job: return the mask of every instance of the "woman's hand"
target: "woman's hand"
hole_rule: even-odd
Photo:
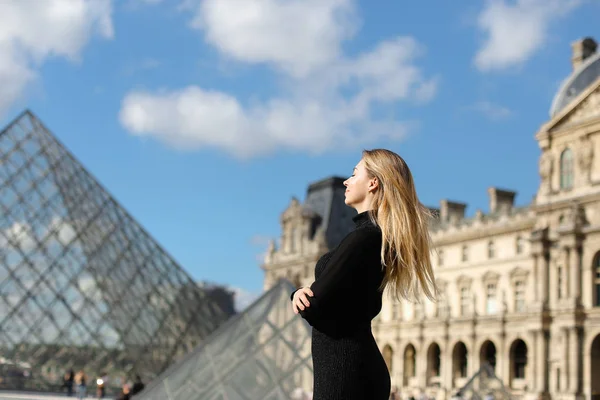
[[[302,310],[303,310],[311,305],[308,299],[307,295],[312,297],[314,295],[312,291],[309,287],[302,287],[295,292],[293,297],[292,306],[294,313],[297,314]]]

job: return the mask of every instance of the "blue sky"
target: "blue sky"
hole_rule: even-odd
[[[401,154],[412,168],[422,202],[436,206],[443,197],[469,203],[467,214],[487,209],[487,187],[494,186],[518,190],[517,204],[529,204],[538,186],[536,130],[547,120],[551,100],[561,81],[571,72],[570,43],[587,35],[600,39],[599,1],[539,0],[442,1],[252,0],[11,0],[0,2],[0,124],[6,124],[26,107],[32,110],[119,201],[195,278],[226,284],[260,293],[263,277],[258,261],[268,238],[280,235],[279,216],[294,195],[303,199],[308,183],[332,175],[348,176],[364,148],[387,147]]]

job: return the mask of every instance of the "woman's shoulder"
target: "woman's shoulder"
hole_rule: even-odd
[[[353,244],[373,242],[381,241],[381,236],[382,234],[380,228],[374,225],[370,224],[359,227],[351,232],[346,236],[342,242],[348,244]]]

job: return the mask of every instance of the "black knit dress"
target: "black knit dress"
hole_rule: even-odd
[[[315,296],[309,299],[311,305],[299,314],[312,325],[312,353],[314,373],[313,400],[388,400],[390,393],[390,377],[387,367],[374,339],[371,329],[371,320],[380,312],[382,304],[382,294],[379,288],[384,276],[381,265],[380,253],[382,240],[380,229],[370,222],[367,211],[353,218],[357,228],[344,238],[337,248],[321,257],[316,264],[315,273],[315,282],[310,286]]]

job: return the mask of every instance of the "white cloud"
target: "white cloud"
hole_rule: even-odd
[[[58,237],[63,245],[69,244],[75,237],[76,233],[71,225],[64,221],[56,215],[46,226],[37,224],[34,228],[30,223],[17,221],[3,230],[0,230],[0,249],[6,248],[12,250],[14,246],[20,248],[22,252],[27,252],[39,245],[43,243],[47,245],[56,243],[57,242],[47,240],[47,235],[52,234]]]
[[[476,55],[474,61],[477,68],[482,71],[501,70],[521,65],[531,57],[545,44],[550,27],[554,21],[568,13],[581,4],[581,0],[518,0],[514,1],[500,0],[488,0],[477,21],[479,29],[483,31],[486,37]]]
[[[2,92],[0,99],[0,114],[6,111],[11,104],[22,96],[24,90],[37,76],[36,69],[49,57],[63,57],[73,61],[78,61],[80,52],[94,33],[106,38],[113,38],[113,28],[111,19],[112,9],[111,0],[20,0],[18,1],[0,1],[0,85]]]
[[[123,100],[120,116],[122,125],[134,135],[153,137],[179,149],[192,150],[209,147],[224,150],[239,157],[252,157],[267,154],[279,149],[308,152],[314,154],[329,150],[364,146],[381,138],[396,140],[403,138],[408,130],[409,123],[395,120],[373,118],[372,108],[376,104],[392,105],[401,100],[421,103],[432,99],[436,93],[438,78],[426,78],[414,61],[424,54],[424,49],[412,37],[397,37],[380,43],[373,49],[353,57],[344,56],[341,43],[357,29],[352,0],[233,0],[229,1],[205,0],[200,3],[192,1],[187,4],[194,14],[192,26],[203,31],[207,40],[225,57],[244,63],[269,65],[282,83],[280,95],[262,102],[245,102],[228,93],[193,86],[167,91],[150,91],[138,90],[128,93]]]
[[[510,117],[513,113],[511,110],[504,106],[492,103],[488,101],[480,101],[468,108],[482,114],[492,120],[501,120]]]
[[[205,0],[200,2],[192,23],[192,27],[204,30],[206,41],[216,47],[220,52],[240,61],[252,63],[271,63],[295,76],[305,76],[316,69],[329,64],[339,56],[340,50],[339,43],[353,33],[353,8],[351,2],[344,0]]]

